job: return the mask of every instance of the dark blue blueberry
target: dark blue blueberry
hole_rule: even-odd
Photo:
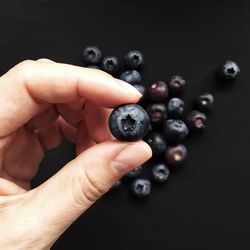
[[[96,65],[88,65],[87,68],[98,69],[100,69],[100,67]]]
[[[162,81],[159,81],[152,83],[148,88],[147,92],[149,99],[155,102],[161,102],[166,101],[167,98],[169,93],[169,89],[166,83]]]
[[[138,197],[143,197],[148,196],[151,192],[151,183],[150,181],[146,179],[138,178],[139,179],[135,179],[131,184],[131,189],[134,195]]]
[[[165,182],[168,178],[170,173],[169,169],[166,164],[162,163],[158,163],[158,164],[153,165],[151,172],[152,179],[156,182],[161,183]]]
[[[178,98],[173,98],[169,100],[167,108],[168,114],[170,117],[174,118],[178,118],[182,117],[184,110],[185,105],[183,100],[182,100]]]
[[[137,177],[141,174],[142,170],[142,166],[140,166],[136,168],[126,174],[127,177],[129,178],[133,178]]]
[[[223,65],[219,67],[218,71],[218,75],[220,78],[221,79],[226,81],[230,80],[234,80],[238,75],[240,73],[240,69],[238,65],[233,61],[229,60],[227,60]]]
[[[136,104],[124,104],[126,105],[122,105],[115,108],[110,115],[109,120],[109,127],[111,132],[116,139],[123,141],[134,141],[139,140],[145,137],[149,130],[150,121],[147,112],[140,106]]]
[[[144,85],[138,84],[134,84],[133,87],[135,87],[144,97],[146,90],[146,89]]]
[[[191,111],[187,116],[187,124],[190,130],[192,130],[196,131],[205,129],[207,121],[207,118],[205,114],[199,111],[194,110],[196,111]]]
[[[212,95],[208,93],[204,93],[200,95],[195,102],[195,106],[199,111],[206,112],[210,111],[212,109],[214,101],[214,99],[213,95]]]
[[[185,123],[183,121],[179,120],[170,119],[166,121],[163,126],[163,130],[165,137],[169,142],[176,143],[180,142],[185,139],[189,132],[187,127]]]
[[[138,102],[136,103],[139,105],[144,106],[145,101],[146,87],[143,85],[139,84],[136,84],[132,86],[137,89],[142,95],[142,96]]]
[[[136,70],[128,70],[121,73],[120,78],[122,80],[134,85],[135,84],[140,84],[141,82],[141,76],[140,72],[139,72]]]
[[[185,146],[181,144],[173,146],[169,147],[168,146],[165,152],[165,161],[168,165],[172,167],[176,167],[181,165],[185,162],[187,155],[187,150]]]
[[[169,88],[172,93],[178,93],[182,92],[186,84],[186,82],[182,77],[178,75],[173,75],[175,76],[172,76],[169,82]]]
[[[166,149],[167,145],[166,141],[164,137],[161,133],[157,132],[152,132],[148,134],[145,139],[145,142],[147,142],[151,148],[153,153],[153,156],[157,156],[164,152]]]
[[[108,73],[113,75],[117,73],[119,68],[119,61],[117,57],[113,56],[107,56],[103,58],[101,65],[102,70]]]
[[[85,64],[86,65],[96,65],[100,63],[102,58],[102,53],[100,49],[96,46],[88,46],[84,48],[82,52],[82,57]]]
[[[137,50],[131,50],[125,55],[124,60],[125,65],[130,69],[139,69],[143,67],[144,63],[144,58],[143,53]]]
[[[151,104],[148,106],[147,106],[146,110],[148,114],[152,125],[162,124],[167,118],[167,112],[166,105],[162,103],[154,103],[156,104]]]

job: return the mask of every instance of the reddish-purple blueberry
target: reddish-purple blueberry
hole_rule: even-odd
[[[165,152],[165,161],[169,166],[174,167],[182,165],[185,161],[187,156],[187,151],[186,147],[182,144],[181,144],[173,146],[169,147],[168,146]]]
[[[153,83],[148,87],[148,91],[147,91],[149,99],[152,101],[157,102],[161,102],[166,101],[167,98],[169,93],[169,89],[166,83],[162,81],[157,81]]]

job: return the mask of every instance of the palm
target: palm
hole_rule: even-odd
[[[0,150],[2,151],[0,169],[0,177],[4,178],[13,182],[19,186],[27,190],[30,188],[30,183],[38,171],[39,165],[44,156],[45,150],[57,146],[62,138],[58,139],[54,130],[53,125],[49,126],[45,131],[34,133],[25,125],[10,135],[0,140]],[[76,152],[79,153],[94,143],[86,131],[81,131],[81,128],[76,129],[76,124],[84,119],[92,127],[91,132],[96,134],[95,130],[96,124],[99,122],[95,119],[102,119],[102,112],[106,113],[110,111],[100,108],[92,104],[86,104],[84,110],[82,110],[83,105],[81,105],[74,103],[74,105],[57,105],[57,110],[59,110],[59,115],[63,116],[65,120],[73,125],[71,128],[66,128],[69,130],[66,134],[74,133],[77,139],[75,140],[71,138],[76,144]],[[61,118],[57,119],[57,123],[65,123],[65,121]],[[65,112],[65,109],[71,109],[71,112]],[[105,131],[105,126],[99,124]],[[76,108],[81,106],[81,110]],[[39,120],[39,116],[34,119]],[[102,130],[102,134],[106,134]]]
[[[28,189],[30,185],[30,182],[37,172],[39,164],[44,155],[44,151],[41,145],[37,136],[26,128],[22,127],[14,133],[0,140],[0,144],[4,152],[1,157],[0,174],[3,178],[7,179],[15,183],[23,188]]]

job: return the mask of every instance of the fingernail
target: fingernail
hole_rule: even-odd
[[[127,91],[132,94],[134,94],[140,97],[143,95],[134,87],[130,84],[126,82],[119,79],[115,79],[121,87],[122,87]]]
[[[129,145],[122,150],[116,157],[113,162],[113,166],[122,174],[124,174],[141,165],[145,162],[152,156],[152,152],[150,147],[149,146],[149,145],[142,141],[140,141]]]

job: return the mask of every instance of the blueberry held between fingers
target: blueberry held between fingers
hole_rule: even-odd
[[[108,56],[104,57],[101,63],[101,66],[102,70],[108,73],[113,75],[117,73],[119,68],[119,61],[117,57],[113,56]]]
[[[152,104],[148,106],[147,106],[146,110],[148,114],[152,125],[156,124],[155,125],[163,123],[167,118],[167,109],[165,104],[161,103],[154,103],[156,104]]]
[[[157,102],[162,102],[166,100],[168,96],[169,92],[169,89],[166,83],[162,81],[157,81],[153,83],[148,87],[147,93],[150,100]]]
[[[135,179],[131,184],[131,189],[134,195],[138,197],[143,197],[148,196],[151,192],[151,182],[149,180],[141,178],[137,178],[139,179]]]
[[[212,95],[208,93],[204,93],[200,95],[195,102],[195,107],[200,111],[207,112],[211,110],[213,106],[214,100],[214,99],[213,95]]]
[[[134,84],[138,84],[141,83],[141,76],[140,72],[139,72],[136,70],[129,70],[122,72],[120,76],[120,79],[134,85]]]
[[[191,111],[187,116],[187,124],[190,130],[192,130],[196,131],[205,129],[207,121],[207,118],[205,114],[199,111],[194,110],[196,111]]]
[[[96,46],[88,46],[84,48],[82,52],[82,57],[85,64],[86,65],[96,65],[100,63],[102,58],[102,53],[100,49]]]
[[[186,82],[182,77],[178,75],[173,75],[175,76],[172,76],[170,80],[168,86],[169,84],[169,88],[172,93],[178,93],[182,92],[186,84]]]
[[[184,122],[180,120],[179,120],[170,119],[166,121],[163,126],[163,130],[165,137],[169,142],[176,143],[180,142],[185,139],[189,132],[188,128]]]
[[[220,79],[223,80],[227,81],[228,80],[233,80],[237,77],[240,72],[240,68],[239,67],[234,61],[228,60],[223,64],[223,65],[219,67],[218,72],[217,72]]]
[[[172,167],[180,166],[181,165],[185,162],[187,155],[187,150],[185,146],[181,144],[173,146],[169,147],[168,146],[165,152],[165,160],[168,165]]]
[[[185,106],[184,101],[179,98],[173,98],[169,100],[167,107],[168,115],[173,118],[179,118],[183,115],[184,109]]]
[[[111,132],[116,139],[123,141],[136,141],[144,138],[148,132],[150,123],[149,117],[147,113],[140,105],[134,104],[126,104],[116,107],[111,113],[109,119],[109,127]]]
[[[129,178],[133,178],[137,177],[141,174],[142,170],[142,166],[138,166],[140,167],[137,167],[131,171],[126,174],[127,177]]]
[[[153,155],[153,156],[157,156],[163,153],[166,149],[167,145],[166,141],[164,137],[161,133],[157,132],[152,132],[148,134],[145,139],[145,142],[147,142],[151,148]]]
[[[165,182],[168,178],[170,173],[169,169],[166,164],[162,163],[158,163],[158,164],[153,165],[151,172],[152,179],[156,182],[161,183]]]
[[[130,69],[139,69],[143,67],[144,63],[144,57],[141,51],[137,50],[131,50],[125,55],[124,60],[125,65]]]

